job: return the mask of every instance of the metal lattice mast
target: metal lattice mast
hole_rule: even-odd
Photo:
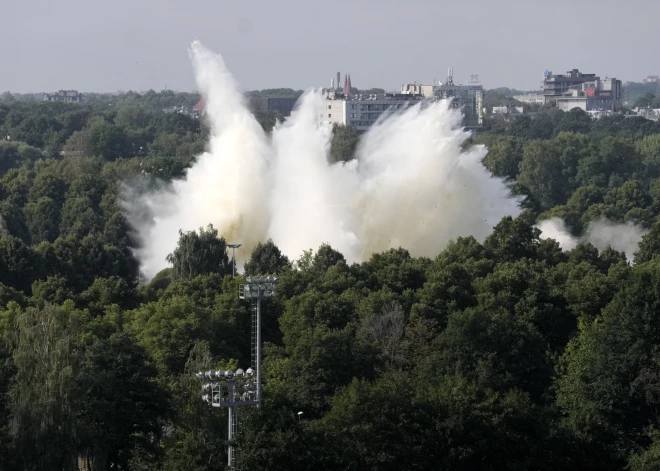
[[[231,443],[236,436],[240,427],[240,422],[237,407],[255,406],[260,407],[262,399],[261,332],[261,301],[276,296],[277,277],[267,277],[246,277],[246,283],[239,286],[239,298],[252,301],[251,350],[251,367],[245,371],[240,368],[236,370],[198,372],[197,376],[202,383],[202,400],[207,402],[214,407],[228,407],[228,468],[233,470],[233,463],[236,457],[236,452]]]

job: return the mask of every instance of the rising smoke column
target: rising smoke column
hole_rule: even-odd
[[[208,151],[198,157],[196,162],[188,171],[184,179],[175,181],[171,186],[157,193],[144,196],[140,204],[148,209],[154,216],[151,224],[137,224],[137,232],[142,246],[137,252],[145,277],[150,278],[167,266],[165,258],[176,246],[179,236],[179,230],[190,231],[212,224],[229,242],[238,241],[249,247],[264,239],[269,222],[269,213],[264,204],[267,200],[268,189],[265,185],[270,148],[264,132],[245,105],[242,95],[220,56],[209,51],[198,42],[194,42],[189,51],[199,89],[206,102],[206,111],[211,127],[211,137]]]
[[[454,237],[472,235],[482,241],[503,216],[519,214],[519,200],[511,196],[505,182],[492,176],[481,163],[487,149],[474,145],[464,152],[460,147],[469,135],[461,130],[462,115],[445,101],[417,107],[384,118],[363,136],[355,162],[328,164],[331,127],[318,124],[326,104],[319,91],[306,92],[291,118],[274,130],[272,139],[268,139],[246,106],[222,59],[194,42],[190,52],[199,88],[206,101],[212,129],[209,150],[199,157],[184,179],[175,182],[164,190],[144,196],[136,205],[154,216],[147,224],[131,218],[143,246],[137,252],[146,278],[150,278],[167,266],[165,258],[175,248],[180,230],[189,231],[211,224],[229,241],[243,243],[238,262],[244,261],[256,243],[271,237],[287,256],[296,259],[306,250],[327,242],[344,254],[349,262],[367,259],[372,253],[402,246],[415,255],[436,256]]]
[[[318,117],[325,109],[325,100],[318,91],[309,91],[301,98],[299,106],[285,123],[274,130],[273,137],[274,159],[272,189],[269,202],[272,217],[269,235],[287,255],[297,258],[304,249],[315,249],[325,241],[343,254],[349,262],[359,261],[361,250],[355,231],[356,223],[353,201],[358,189],[358,184],[355,161],[345,164],[328,165],[328,157],[332,130],[329,125],[320,125]]]

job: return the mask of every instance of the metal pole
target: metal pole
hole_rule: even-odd
[[[228,439],[230,443],[228,446],[228,468],[231,470],[233,466],[233,457],[234,451],[231,442],[233,439],[233,413],[234,415],[233,407],[229,406],[228,409]]]
[[[228,247],[232,248],[232,277],[235,277],[235,249],[240,247],[243,245],[241,244],[227,244],[227,248]]]
[[[256,349],[256,370],[257,392],[257,407],[261,407],[262,393],[261,363],[261,301],[260,296],[257,300],[256,327],[257,342]]]

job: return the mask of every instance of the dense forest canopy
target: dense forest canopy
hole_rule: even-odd
[[[543,109],[534,120],[487,121],[485,130],[465,145],[487,144],[489,151],[483,164],[525,198],[522,216],[502,219],[484,241],[462,236],[433,258],[415,258],[403,247],[376,254],[353,266],[327,244],[294,260],[286,259],[272,240],[259,244],[244,267],[247,275],[275,273],[279,276],[278,296],[264,305],[264,407],[242,412],[235,469],[307,470],[496,469],[648,470],[660,468],[660,317],[660,123],[617,115],[593,122],[584,112]],[[209,133],[203,121],[162,109],[195,101],[192,96],[167,93],[127,96],[109,105],[93,96],[82,106],[7,100],[0,104],[0,363],[0,470],[76,470],[79,459],[94,470],[225,470],[228,416],[202,402],[196,370],[244,367],[250,360],[250,306],[236,296],[243,275],[233,278],[224,238],[212,226],[182,235],[166,269],[147,284],[140,282],[134,239],[119,199],[122,182],[144,190],[182,176],[205,146]],[[633,222],[648,229],[632,264],[612,248],[600,252],[588,244],[564,252],[554,240],[542,240],[536,222],[554,216],[563,218],[576,236],[593,220],[604,217],[615,222]],[[351,160],[359,137],[353,129],[335,128],[330,154],[334,161]]]

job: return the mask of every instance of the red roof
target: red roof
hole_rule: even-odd
[[[205,103],[203,99],[200,99],[197,104],[193,107],[193,110],[196,111],[200,112],[203,110]]]

